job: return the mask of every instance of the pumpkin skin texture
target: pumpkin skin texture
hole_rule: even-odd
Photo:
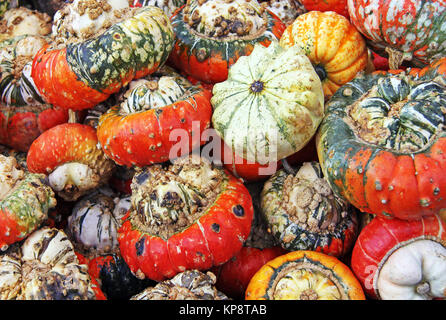
[[[246,160],[236,155],[227,144],[216,136],[213,136],[213,139],[218,139],[221,147],[220,154],[217,150],[213,150],[213,156],[224,165],[225,168],[237,177],[242,178],[244,182],[252,182],[265,181],[278,170],[282,168],[282,161],[278,161],[274,163],[263,165],[256,163],[250,163]],[[317,154],[314,136],[302,149],[286,158],[286,160],[290,165],[299,164],[308,161],[317,161]]]
[[[356,0],[348,0],[348,8],[352,24],[368,39],[371,46],[374,50],[383,51],[387,48],[397,51],[397,54],[392,53],[390,57],[390,68],[395,69],[399,67],[403,59],[412,61],[415,65],[422,66],[430,63],[444,55],[445,51],[444,43],[446,35],[443,25],[446,14],[446,5],[443,1],[399,0],[374,0],[370,1]]]
[[[294,251],[278,257],[265,264],[253,277],[248,285],[245,296],[246,300],[316,300],[331,300],[335,299],[348,300],[365,300],[365,296],[360,284],[350,269],[336,258],[322,253],[311,251]],[[313,290],[309,284],[311,281],[313,284]]]
[[[362,71],[366,68],[368,60],[368,54],[365,41],[362,36],[352,24],[344,17],[334,12],[311,11],[300,16],[294,21],[292,25],[287,27],[280,40],[280,45],[286,48],[296,45],[302,48],[302,49],[309,58],[322,82],[325,99],[328,100],[339,87],[353,79],[358,72]]]
[[[2,144],[23,152],[27,152],[33,142],[40,134],[48,129],[68,121],[68,110],[56,109],[49,105],[23,106],[22,107],[4,106],[0,106],[0,143]]]
[[[320,12],[332,11],[344,16],[348,19],[349,17],[347,2],[347,0],[300,0],[301,4],[302,3],[306,10],[311,11],[322,11]]]
[[[363,212],[384,216],[391,216],[405,220],[415,220],[425,216],[435,214],[446,205],[444,196],[446,181],[443,168],[446,166],[443,149],[446,141],[442,127],[444,120],[443,110],[446,100],[444,88],[445,78],[437,75],[436,68],[422,77],[408,75],[400,70],[395,75],[382,72],[358,77],[338,90],[326,105],[327,115],[322,123],[316,136],[318,155],[324,174],[335,193],[348,201]],[[376,135],[378,131],[384,134],[380,138]],[[370,134],[363,134],[366,127]]]
[[[107,159],[105,155],[99,147],[95,129],[90,126],[76,123],[66,123],[54,127],[46,131],[35,140],[28,151],[27,158],[27,164],[30,172],[39,173],[43,173],[49,175],[49,182],[53,189],[66,201],[74,201],[87,192],[107,182],[112,173],[114,166],[113,160]]]
[[[385,300],[394,299],[400,300],[441,299],[446,299],[446,283],[445,278],[446,258],[446,223],[437,214],[414,221],[405,221],[398,219],[388,219],[381,217],[374,218],[361,232],[353,250],[351,263],[352,269],[363,286],[368,296],[372,298]]]
[[[279,18],[271,12],[260,7],[257,1],[251,1],[248,6],[255,9],[250,9],[254,12],[257,11],[261,13],[262,18],[265,22],[263,27],[253,34],[234,35],[219,37],[221,36],[210,36],[203,34],[199,31],[192,28],[188,25],[193,21],[191,12],[207,12],[202,20],[209,16],[217,22],[216,18],[224,12],[224,9],[220,12],[218,8],[224,8],[229,5],[221,1],[212,1],[217,7],[217,9],[212,9],[204,2],[205,7],[204,9],[198,0],[189,0],[186,5],[178,9],[171,18],[171,22],[176,36],[176,41],[169,58],[169,64],[184,73],[206,83],[214,83],[221,82],[227,79],[228,75],[228,69],[237,61],[239,57],[249,55],[257,42],[267,47],[271,41],[278,41],[286,27]],[[238,1],[233,3],[238,10],[242,12],[243,17],[249,16],[248,11],[241,7],[242,2]],[[217,34],[217,27],[215,24],[214,33]],[[186,9],[189,10],[189,14],[184,13]],[[242,28],[246,28],[245,24]]]
[[[217,276],[217,280],[216,285],[217,289],[221,291],[230,297],[236,299],[243,299],[247,287],[254,274],[264,265],[269,261],[287,252],[279,246],[261,249],[260,248],[248,247],[244,246],[236,255],[223,265],[212,269],[213,273]]]
[[[251,195],[254,209],[254,216],[252,221],[250,234],[239,252],[227,262],[220,266],[214,267],[210,270],[217,276],[216,288],[234,299],[243,299],[248,284],[253,275],[266,263],[276,257],[285,254],[287,251],[281,247],[273,236],[268,232],[268,228],[263,217],[260,212],[260,195],[263,185],[261,182],[245,184]]]
[[[124,222],[119,231],[118,239],[122,256],[134,274],[141,278],[145,277],[157,281],[172,277],[181,271],[194,269],[205,270],[225,262],[238,252],[249,234],[253,215],[253,207],[251,197],[245,186],[233,176],[221,169],[212,169],[210,164],[202,159],[196,164],[200,167],[193,167],[191,161],[197,160],[192,157],[176,161],[167,171],[163,171],[159,165],[154,165],[135,175],[132,185],[132,206],[124,218]],[[200,205],[202,209],[188,214],[193,221],[188,224],[181,223],[184,208]],[[208,197],[200,199],[200,195],[190,189],[193,184],[200,190],[207,190]],[[170,216],[179,218],[168,219],[165,215],[161,216],[162,210],[168,210]],[[173,200],[183,209],[169,209]],[[167,181],[164,186],[156,181]],[[191,199],[186,203],[180,199]],[[156,223],[160,227],[150,227]],[[170,225],[174,229],[165,229]],[[162,223],[156,219],[164,219]],[[177,172],[173,177],[172,172]]]
[[[51,49],[47,46],[43,47],[37,54],[33,61],[32,76],[39,91],[46,102],[65,109],[80,110],[90,108],[105,100],[113,93],[118,91],[132,80],[145,76],[154,72],[166,61],[172,47],[174,39],[173,31],[168,19],[162,10],[156,7],[151,6],[138,9],[134,16],[119,23],[115,24],[100,35],[91,39],[68,45],[61,49]],[[139,52],[133,49],[139,47]]]
[[[262,165],[282,159],[302,149],[311,139],[324,115],[324,100],[321,82],[309,60],[297,45],[286,49],[282,48],[277,42],[273,42],[266,48],[258,44],[249,56],[242,57],[230,68],[228,80],[214,85],[211,101],[214,111],[212,118],[213,127],[219,136],[240,157],[252,162],[257,162]]]
[[[39,227],[48,217],[48,211],[52,208],[56,206],[56,200],[54,196],[54,192],[44,182],[45,176],[41,174],[36,174],[25,171],[18,165],[16,160],[13,156],[7,157],[0,154],[0,162],[1,170],[0,174],[1,184],[0,207],[0,250],[4,251],[12,244],[24,239]]]
[[[170,159],[188,154],[194,149],[204,143],[200,138],[203,131],[210,127],[212,108],[210,102],[211,92],[200,86],[194,86],[182,77],[175,73],[166,73],[161,71],[155,73],[156,78],[148,78],[147,82],[130,89],[128,98],[119,106],[111,107],[105,114],[100,117],[97,132],[98,137],[105,154],[119,165],[129,167],[133,165],[141,167],[147,165],[164,162]],[[170,138],[175,131],[181,133],[180,140]],[[174,149],[179,150],[182,154],[172,154]],[[157,89],[150,88],[156,82]],[[141,108],[142,101],[146,107]]]
[[[220,147],[221,145],[220,153],[214,152],[214,157],[223,163],[224,167],[234,175],[237,177],[242,178],[244,182],[255,182],[265,180],[279,168],[282,166],[280,161],[271,164],[261,165],[258,163],[248,163],[248,161],[236,155],[228,145],[224,141],[217,137],[213,137],[213,139],[219,139]]]
[[[289,251],[304,250],[310,250],[320,252],[338,257],[342,257],[350,251],[357,237],[358,223],[356,213],[353,207],[341,199],[334,196],[327,182],[323,178],[320,166],[317,162],[303,164],[295,174],[289,174],[284,170],[280,170],[271,177],[265,184],[261,196],[261,210],[268,224],[269,229],[283,248]]]
[[[431,64],[425,67],[421,68],[412,68],[407,72],[411,75],[419,77],[428,78],[434,78],[437,76],[441,75],[446,76],[446,56],[445,58],[441,58],[435,61]]]

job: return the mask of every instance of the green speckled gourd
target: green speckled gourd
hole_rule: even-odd
[[[279,46],[277,42],[272,42],[267,49],[261,45],[256,45],[252,53],[248,56],[241,57],[229,70],[228,80],[215,84],[211,101],[214,111],[212,119],[213,126],[218,134],[235,153],[245,159],[257,162],[261,164],[282,159],[300,150],[313,136],[324,115],[324,97],[321,82],[308,58],[297,46],[286,49]]]
[[[141,78],[154,72],[165,63],[173,46],[175,36],[168,18],[161,9],[153,6],[148,6],[141,8],[128,8],[130,16],[108,27],[105,31],[85,40],[81,38],[77,43],[67,43],[65,47],[52,49],[45,47],[37,54],[33,61],[32,76],[39,91],[47,102],[62,108],[77,110],[90,108],[107,99],[111,94],[115,93],[128,84],[131,80]],[[60,19],[60,23],[55,23],[56,32],[64,35],[64,30],[71,27],[63,21],[69,21],[70,17],[67,12],[68,18]],[[91,26],[96,26],[93,21]]]
[[[327,182],[323,177],[321,169],[317,162],[305,162],[295,174],[290,174],[282,169],[275,173],[265,184],[261,196],[261,211],[267,222],[268,228],[284,249],[292,251],[301,250],[319,251],[334,256],[342,256],[349,252],[353,245],[356,238],[358,225],[356,213],[353,207],[334,195]]]
[[[0,250],[5,250],[11,244],[23,239],[40,226],[47,218],[48,210],[56,205],[56,201],[53,190],[45,184],[45,175],[31,173],[22,170],[13,156],[7,157],[0,155]]]
[[[446,177],[444,169],[446,165],[446,138],[444,130],[446,107],[446,78],[435,72],[427,72],[423,77],[407,73],[362,75],[339,89],[326,106],[327,114],[319,129],[317,137],[317,148],[320,162],[325,176],[336,194],[342,197],[364,212],[410,220],[434,214],[446,206]]]

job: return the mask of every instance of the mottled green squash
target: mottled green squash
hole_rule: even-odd
[[[446,160],[443,155],[446,150],[446,138],[444,130],[446,106],[446,78],[435,72],[427,72],[422,76],[414,76],[404,73],[396,75],[384,73],[360,76],[339,89],[326,105],[327,114],[319,129],[317,137],[317,146],[319,158],[324,174],[335,192],[364,212],[411,220],[434,214],[446,206]]]

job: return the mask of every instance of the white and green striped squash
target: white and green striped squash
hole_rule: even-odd
[[[305,146],[315,133],[324,115],[324,97],[321,82],[308,58],[297,46],[286,49],[280,47],[274,40],[267,49],[261,45],[257,45],[249,56],[242,57],[230,68],[228,79],[223,82],[215,84],[211,101],[214,111],[212,119],[213,126],[218,134],[235,153],[245,159],[263,164],[269,162],[282,159],[298,151]]]
[[[37,51],[47,43],[46,37],[31,35],[23,35],[0,42],[0,98],[1,103],[7,106],[39,105],[44,103],[37,89],[31,76],[32,60]]]

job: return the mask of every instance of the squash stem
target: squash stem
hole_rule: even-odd
[[[295,175],[297,173],[297,169],[293,168],[288,162],[286,159],[286,158],[282,159],[281,160],[282,164],[285,171],[289,174]]]
[[[389,69],[392,70],[397,70],[402,64],[404,60],[411,60],[412,56],[409,54],[402,52],[390,47],[386,47],[385,51],[388,53],[389,59]]]
[[[76,123],[77,121],[77,119],[76,112],[71,109],[69,109],[68,112],[69,117],[68,119],[68,123]]]

